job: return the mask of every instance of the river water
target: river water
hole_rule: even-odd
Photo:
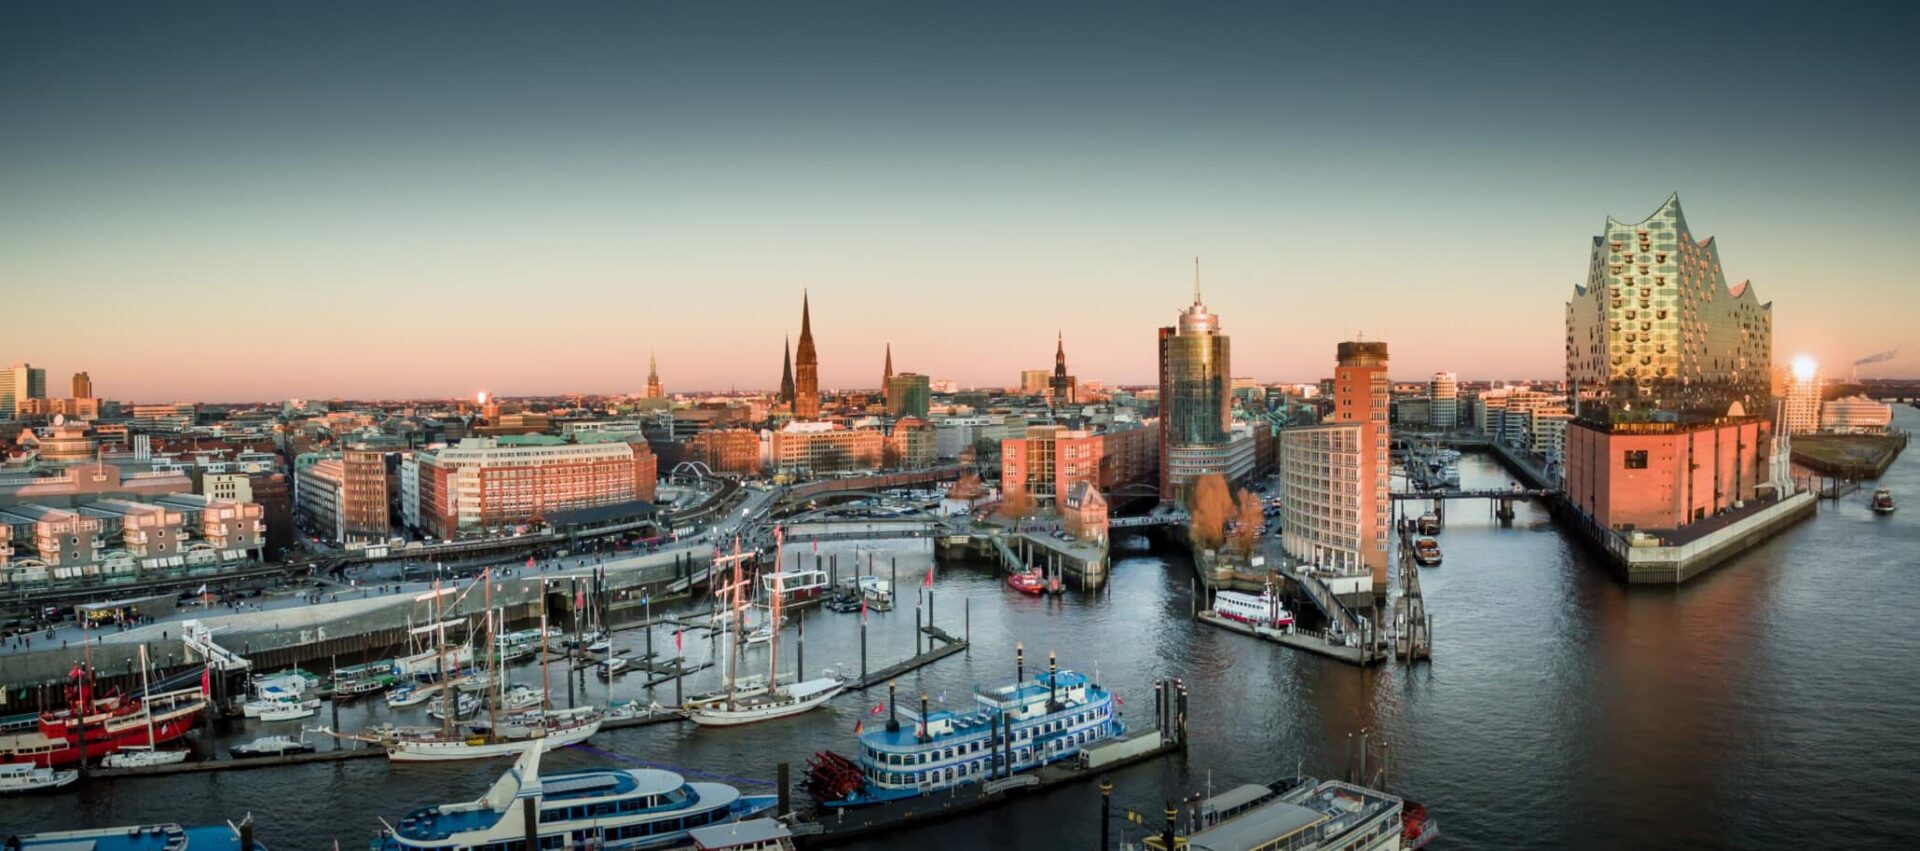
[[[1442,536],[1446,563],[1421,575],[1436,629],[1433,663],[1362,670],[1192,622],[1189,565],[1164,552],[1119,559],[1108,592],[1048,602],[1015,595],[986,569],[942,568],[932,588],[938,624],[958,634],[969,612],[974,648],[902,679],[902,703],[925,691],[939,706],[962,707],[972,686],[1011,678],[1015,642],[1025,643],[1030,672],[1057,650],[1064,665],[1092,672],[1126,698],[1135,725],[1151,726],[1151,679],[1184,676],[1193,694],[1193,742],[1187,755],[1120,771],[1115,806],[1157,815],[1165,798],[1297,772],[1336,777],[1345,766],[1348,736],[1366,728],[1387,758],[1389,789],[1427,804],[1442,826],[1441,848],[1709,848],[1911,847],[1920,832],[1920,806],[1905,786],[1920,779],[1920,613],[1920,458],[1909,452],[1883,480],[1907,506],[1891,518],[1869,513],[1864,492],[1822,506],[1818,516],[1681,588],[1626,588],[1531,505],[1506,529],[1473,503],[1454,508]],[[377,759],[263,770],[89,783],[53,796],[0,801],[0,833],[154,821],[212,822],[254,812],[262,840],[277,849],[355,848],[410,807],[478,798],[504,763],[393,767]],[[882,687],[803,717],[729,731],[668,724],[600,734],[593,747],[549,755],[551,769],[641,762],[690,769],[766,793],[778,759],[800,765],[819,748],[847,750],[854,725],[886,697]],[[853,847],[877,849],[1092,848],[1097,829],[1098,793],[1090,783]],[[857,615],[806,614],[806,667],[857,670]],[[932,562],[924,543],[822,549],[898,571],[902,590],[913,590]],[[911,653],[914,610],[910,600],[869,621],[873,668]],[[1460,463],[1465,486],[1503,486],[1509,478],[1490,459],[1471,455]],[[296,728],[247,724],[198,749]],[[386,714],[378,702],[342,712],[346,728]],[[1920,412],[1899,407],[1896,424],[1915,431]],[[620,698],[641,694],[637,676],[615,687]],[[718,671],[707,670],[687,688],[709,688]],[[687,638],[689,657],[700,658],[709,645]],[[516,680],[538,682],[538,668],[520,667]],[[642,648],[644,635],[627,631],[618,641]],[[581,699],[604,698],[591,677]]]

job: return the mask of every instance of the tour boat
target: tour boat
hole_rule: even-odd
[[[332,695],[337,700],[385,690],[400,680],[392,659],[335,669],[332,678]]]
[[[190,753],[186,750],[162,750],[142,745],[124,747],[105,757],[100,765],[106,768],[137,768],[182,763]]]
[[[1021,593],[1033,596],[1038,596],[1044,593],[1047,588],[1045,579],[1041,571],[1037,568],[1024,572],[1014,573],[1008,577],[1007,582],[1008,586]]]
[[[1423,847],[1439,834],[1438,826],[1422,806],[1386,792],[1351,783],[1299,777],[1263,784],[1246,784],[1200,798],[1197,806],[1159,835],[1148,834],[1141,844],[1152,851],[1211,848],[1286,848],[1292,851],[1408,851]]]
[[[312,743],[306,741],[304,732],[299,739],[281,735],[260,737],[250,742],[234,746],[229,750],[233,758],[261,758],[313,752],[317,749]]]
[[[1884,514],[1891,514],[1897,509],[1890,489],[1880,488],[1875,491],[1871,499],[1871,508],[1875,513]]]
[[[262,721],[270,722],[296,720],[311,717],[316,714],[320,701],[316,698],[302,701],[297,699],[279,704],[272,708],[261,712],[257,717]]]
[[[303,702],[300,694],[288,691],[272,686],[261,688],[256,685],[255,692],[258,696],[245,702],[242,707],[243,718],[259,718],[265,713],[292,705],[297,705]]]
[[[1012,685],[974,690],[974,706],[969,712],[929,711],[925,694],[918,715],[892,710],[885,725],[858,735],[859,755],[851,760],[832,751],[818,752],[810,762],[804,788],[825,808],[856,807],[929,794],[1006,778],[1060,760],[1073,758],[1089,745],[1124,735],[1125,727],[1117,715],[1114,695],[1082,673],[1060,669],[1050,660],[1048,672],[1026,680],[1021,662]],[[897,716],[905,713],[910,724],[902,724]]]
[[[614,657],[600,662],[596,666],[596,675],[603,680],[608,680],[626,673],[630,665],[629,661],[622,657]]]
[[[1429,536],[1422,536],[1415,539],[1413,546],[1413,556],[1416,562],[1423,566],[1438,566],[1442,561],[1442,553],[1436,540]]]
[[[72,769],[56,769],[41,767],[29,762],[0,764],[0,794],[15,794],[50,791],[71,784],[77,780],[79,771]]]
[[[1284,630],[1293,626],[1296,618],[1280,604],[1280,600],[1272,594],[1270,587],[1258,595],[1231,591],[1220,591],[1215,594],[1213,613],[1222,617],[1260,627]]]
[[[29,762],[45,768],[76,764],[82,759],[82,739],[86,758],[103,757],[126,746],[166,744],[187,734],[208,703],[198,687],[141,696],[113,693],[103,696],[94,693],[91,676],[76,668],[66,688],[67,709],[44,711],[33,717],[25,729],[0,735],[0,762]]]
[[[675,772],[649,768],[632,769],[596,768],[540,775],[541,749],[532,747],[518,754],[518,761],[477,801],[418,808],[384,829],[370,844],[370,851],[489,851],[522,847],[530,827],[538,831],[541,848],[588,848],[616,851],[686,846],[690,830],[756,817],[773,809],[776,796],[746,796],[729,784],[688,781]],[[527,807],[538,807],[537,817],[525,812]]]
[[[763,573],[760,577],[762,599],[769,599],[777,587],[781,589],[783,607],[790,607],[818,602],[825,596],[829,588],[827,573],[816,569],[798,569],[776,573]]]
[[[225,825],[184,827],[174,822],[27,834],[0,834],[0,848],[16,851],[266,851],[266,846],[253,839],[250,849],[243,847],[241,828]]]

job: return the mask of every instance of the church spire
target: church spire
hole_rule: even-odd
[[[791,405],[795,395],[795,384],[792,365],[792,349],[791,338],[787,337],[783,344],[783,367],[778,402]]]
[[[818,419],[820,411],[820,395],[818,381],[818,359],[810,324],[810,300],[807,293],[803,290],[803,312],[801,332],[794,355],[795,362],[794,417],[804,420]]]

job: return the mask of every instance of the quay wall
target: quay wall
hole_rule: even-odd
[[[1819,497],[1810,491],[1801,491],[1782,499],[1722,528],[1685,544],[1665,546],[1634,546],[1626,535],[1600,526],[1569,503],[1559,502],[1557,514],[1588,541],[1603,551],[1618,574],[1630,584],[1677,584],[1684,583],[1816,513]]]

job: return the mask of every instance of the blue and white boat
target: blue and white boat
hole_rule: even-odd
[[[752,818],[775,807],[775,796],[746,796],[727,784],[685,781],[680,774],[666,770],[601,768],[561,772],[544,777],[538,774],[542,748],[528,748],[484,796],[472,802],[415,809],[371,842],[370,851],[429,849],[436,851],[497,851],[522,848],[527,832],[527,807],[536,808],[541,848],[588,848],[621,851],[685,845],[693,828]]]
[[[170,823],[5,836],[0,842],[0,847],[12,851],[73,851],[80,848],[89,851],[266,851],[265,845],[251,839],[251,849],[243,849],[240,829],[226,825],[191,827]]]
[[[902,724],[892,716],[882,728],[860,734],[857,762],[832,752],[819,752],[810,763],[806,788],[824,807],[854,807],[913,797],[960,786],[1001,780],[1076,755],[1093,744],[1122,736],[1126,727],[1117,714],[1114,695],[1082,673],[1058,669],[1050,653],[1049,672],[999,688],[974,690],[974,708],[969,712],[928,711],[924,694],[919,715],[892,710],[893,715],[907,714],[912,724]]]

